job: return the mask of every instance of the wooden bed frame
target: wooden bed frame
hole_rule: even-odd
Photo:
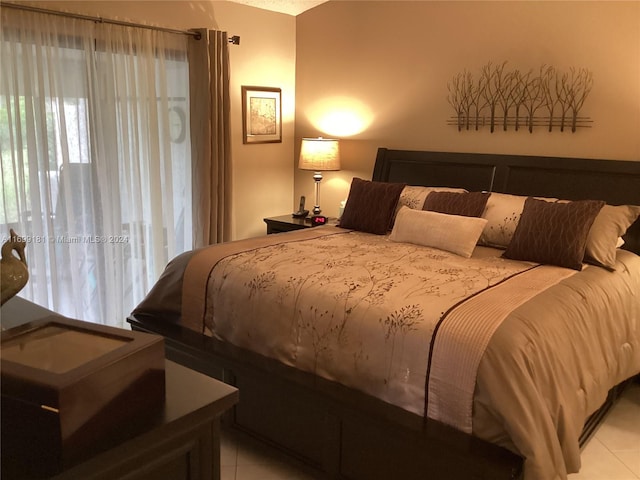
[[[275,361],[202,335],[158,318],[137,314],[128,319],[132,329],[162,334],[166,340],[167,358],[239,387],[240,400],[230,419],[233,425],[282,450],[312,467],[324,478],[359,480],[401,478],[405,480],[433,478],[502,480],[523,478],[523,458],[504,449],[431,420],[424,427],[422,417],[330,381],[299,371]],[[379,148],[372,180],[398,182],[419,185],[463,187],[471,191],[490,191],[571,199],[600,199],[612,204],[640,204],[640,162],[500,155],[407,151]],[[585,442],[612,403],[619,388],[613,390],[606,404],[588,420],[580,444]],[[640,254],[640,219],[629,230],[625,238],[625,248]]]

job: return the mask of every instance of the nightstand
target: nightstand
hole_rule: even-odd
[[[263,219],[267,226],[267,234],[271,234],[285,232],[307,228],[311,228],[311,215],[305,218],[295,218],[291,214],[265,218]],[[327,225],[338,225],[338,219],[336,218],[329,217]]]
[[[311,228],[310,217],[302,218],[295,218],[290,214],[273,217],[264,218],[264,221],[267,225],[267,234],[272,234],[307,228]]]

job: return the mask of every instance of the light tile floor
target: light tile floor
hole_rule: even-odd
[[[640,384],[634,383],[628,387],[582,452],[582,467],[580,473],[569,475],[569,480],[640,480]],[[277,452],[243,435],[224,430],[221,451],[221,480],[311,480],[315,477],[300,465],[296,464]]]
[[[640,480],[640,385],[636,382],[628,386],[621,397],[600,426],[595,435],[587,444],[582,451],[582,467],[579,473],[570,475],[568,480]]]

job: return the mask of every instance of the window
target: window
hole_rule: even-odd
[[[21,296],[73,318],[121,326],[132,309],[140,302],[172,257],[192,247],[191,167],[187,43],[185,35],[104,24],[2,8],[0,95],[0,235],[5,242],[11,227],[27,240],[26,256],[31,277]]]

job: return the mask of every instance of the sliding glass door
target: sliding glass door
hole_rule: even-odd
[[[191,166],[187,41],[184,35],[89,22],[37,13],[3,9],[0,42],[0,179],[3,188],[0,197],[0,239],[7,240],[10,227],[27,240],[26,255],[31,279],[20,295],[70,317],[121,326],[128,314],[144,296],[172,257],[192,247]]]

